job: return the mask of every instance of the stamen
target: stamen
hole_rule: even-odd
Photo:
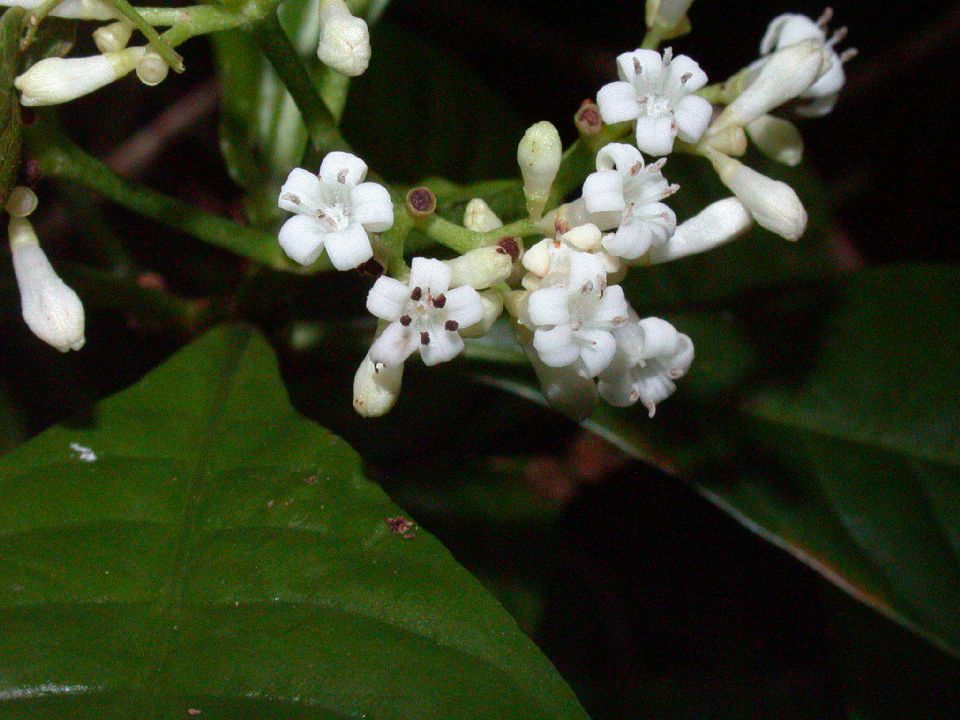
[[[452,332],[457,331],[459,327],[459,323],[454,320],[447,320],[444,325],[445,330]]]
[[[420,333],[420,343],[425,346],[430,344],[430,337],[429,332],[424,331]]]
[[[284,193],[281,198],[285,201],[298,205],[302,204],[301,199],[296,194],[290,193]]]
[[[408,315],[403,315],[399,320],[402,326],[407,327],[412,323],[412,318]]]
[[[346,180],[349,170],[347,169],[343,169],[338,173],[337,178],[338,182],[345,185]]]
[[[643,168],[643,162],[639,160],[633,164],[628,172],[632,176],[636,176]]]
[[[858,49],[854,48],[850,48],[846,50],[839,56],[841,63],[845,63],[851,60],[856,57],[859,53]]]
[[[634,70],[636,75],[641,75],[642,71],[642,67],[640,62],[638,58],[634,57],[633,60],[633,64]]]
[[[445,295],[441,293],[433,299],[433,303],[434,307],[440,309],[444,307],[446,303],[446,299]]]
[[[692,78],[693,74],[690,72],[683,74],[680,79],[681,84],[685,84]]]
[[[826,46],[832,47],[841,42],[847,37],[849,31],[848,27],[844,26],[835,31],[834,33],[828,41]]]
[[[594,283],[591,281],[587,281],[581,288],[581,294],[590,294],[594,289]]]
[[[414,301],[420,301],[423,293],[422,288],[416,286],[411,293],[410,297]]]
[[[829,24],[834,16],[834,12],[832,7],[826,7],[816,23],[821,29],[825,29]]]
[[[663,168],[667,161],[667,158],[660,158],[655,162],[647,166],[647,171],[651,173],[655,173],[660,171]]]
[[[663,55],[663,62],[664,66],[669,66],[672,61],[673,57],[673,52],[672,47],[669,47],[664,50]]]

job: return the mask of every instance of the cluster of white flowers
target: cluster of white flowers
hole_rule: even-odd
[[[463,228],[489,236],[491,245],[446,262],[417,256],[408,271],[377,279],[367,298],[367,308],[379,321],[377,335],[354,380],[354,406],[362,415],[377,416],[390,410],[399,396],[404,362],[417,350],[427,366],[454,359],[466,347],[463,338],[484,334],[504,309],[550,403],[575,418],[587,417],[599,397],[620,408],[641,403],[651,416],[690,368],[694,358],[693,341],[661,317],[641,318],[628,302],[620,283],[631,267],[655,265],[713,249],[746,233],[755,223],[793,241],[806,230],[806,211],[793,189],[742,164],[736,157],[745,154],[749,136],[762,152],[790,166],[802,158],[802,140],[794,125],[782,115],[818,116],[832,109],[844,80],[842,65],[853,53],[838,54],[832,49],[846,31],[827,38],[828,11],[818,22],[796,14],[775,18],[761,44],[760,57],[722,85],[708,86],[707,76],[693,58],[642,48],[617,56],[618,80],[600,88],[595,107],[586,102],[575,120],[583,138],[596,137],[603,125],[627,128],[612,138],[629,133],[634,143],[609,142],[598,144],[594,172],[587,176],[579,198],[552,208],[547,207],[563,156],[559,133],[550,122],[537,123],[522,137],[517,154],[529,219],[544,235],[524,252],[518,238],[497,234],[504,224],[480,197],[466,206]],[[325,238],[332,263],[341,270],[374,257],[367,234],[388,231],[393,220],[386,189],[362,181],[366,166],[355,157],[332,152],[316,177],[296,168],[281,191],[280,206],[301,214],[284,224],[280,242],[293,259],[306,263],[316,261]],[[717,200],[680,224],[667,200],[681,188],[664,178],[666,156],[678,152],[707,158],[734,196]],[[648,0],[647,24],[658,39],[687,33],[691,0]],[[350,245],[350,252],[333,250],[333,238]]]

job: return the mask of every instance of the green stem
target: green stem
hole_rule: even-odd
[[[276,13],[269,13],[263,20],[253,26],[253,36],[262,52],[267,58],[292,96],[302,116],[314,148],[326,152],[337,150],[351,152],[350,146],[340,133],[333,115],[321,98],[307,71],[281,26]]]
[[[438,215],[433,214],[425,218],[418,218],[414,220],[416,227],[436,242],[460,254],[479,248],[496,244],[502,237],[513,236],[523,237],[542,234],[536,222],[529,219],[521,219],[487,233],[478,233],[444,219]]]
[[[182,73],[185,69],[182,57],[172,47],[136,9],[126,0],[107,0],[116,10],[130,21],[144,36],[152,47],[175,72]]]
[[[413,218],[405,211],[404,206],[395,207],[395,220],[394,225],[379,237],[387,253],[387,262],[386,271],[389,276],[404,280],[409,276],[409,269],[404,259],[404,247],[407,236],[414,227]]]
[[[210,5],[197,5],[179,8],[159,7],[139,7],[135,8],[147,23],[156,26],[171,26],[181,24],[186,25],[191,28],[193,36],[232,29],[249,22],[249,18],[244,15],[215,7]]]
[[[648,29],[641,44],[641,49],[657,49],[659,46],[663,39],[660,29],[656,26]]]

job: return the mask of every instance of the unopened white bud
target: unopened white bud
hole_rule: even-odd
[[[51,16],[71,19],[92,20],[111,20],[118,16],[115,10],[107,3],[100,0],[64,0],[50,11]],[[28,10],[36,10],[44,6],[44,0],[0,0],[0,7],[18,7]]]
[[[16,186],[11,192],[5,204],[5,208],[9,215],[15,218],[25,218],[32,214],[38,205],[38,199],[35,193],[30,188],[23,186]]]
[[[694,0],[647,0],[646,7],[646,25],[651,28],[656,26],[668,29],[675,28],[685,17]]]
[[[730,128],[708,135],[705,140],[711,147],[724,154],[734,156],[742,156],[747,151],[747,137],[742,127],[729,127]]]
[[[445,262],[451,271],[450,286],[455,287],[465,285],[478,289],[487,288],[508,278],[513,270],[513,260],[507,252],[499,246],[487,246],[470,251],[461,256]]]
[[[461,337],[468,338],[474,338],[481,337],[487,334],[494,323],[498,319],[502,313],[504,308],[503,300],[498,292],[487,290],[479,293],[484,313],[483,318],[475,324],[460,330]]]
[[[469,201],[465,209],[463,224],[465,228],[473,232],[485,233],[502,227],[503,223],[500,219],[483,199],[479,198],[475,198]]]
[[[531,218],[538,220],[541,216],[560,165],[562,154],[562,143],[558,132],[554,125],[545,120],[532,126],[527,130],[519,144],[517,158],[521,170],[528,212]]]
[[[724,185],[730,189],[749,211],[759,225],[791,241],[797,240],[805,231],[807,220],[807,214],[795,191],[787,184],[767,177],[734,159],[717,152],[708,150],[707,154]]]
[[[93,32],[93,36],[96,47],[101,53],[116,52],[126,48],[132,34],[134,27],[130,21],[124,19],[101,27]]]
[[[803,158],[804,146],[803,140],[799,130],[794,124],[787,120],[768,115],[764,115],[747,125],[747,133],[752,141],[763,154],[772,159],[792,167],[800,164]]]
[[[756,77],[736,99],[722,111],[711,128],[710,132],[719,132],[727,128],[743,126],[804,93],[832,66],[829,52],[822,44],[812,41],[804,41],[784,48],[771,55],[763,64]]]
[[[148,49],[143,55],[136,67],[136,73],[141,82],[148,86],[156,86],[165,80],[169,72],[169,65],[159,54],[152,50]]]
[[[737,198],[728,198],[713,203],[691,218],[680,224],[673,235],[665,245],[655,245],[650,248],[649,257],[651,264],[657,264],[708,251],[735,239],[750,229],[754,221],[744,205]]]
[[[351,77],[359,76],[367,69],[371,55],[369,30],[365,21],[352,15],[343,0],[321,0],[319,8],[320,20],[320,38],[317,53],[321,62],[344,75]]]
[[[40,245],[29,219],[15,217],[10,220],[8,232],[14,268],[21,297],[22,315],[27,325],[36,336],[62,352],[81,349],[84,344],[84,308],[77,294],[62,281],[53,269]]]
[[[404,363],[400,363],[392,367],[387,367],[382,364],[374,364],[368,354],[361,363],[354,377],[353,390],[353,405],[357,413],[365,417],[381,417],[390,411],[398,399],[402,383]]]
[[[24,73],[15,79],[14,84],[21,94],[20,103],[25,106],[43,106],[63,103],[90,93],[124,76],[134,69],[144,53],[144,47],[134,47],[115,52],[83,58],[46,58],[33,65]]]

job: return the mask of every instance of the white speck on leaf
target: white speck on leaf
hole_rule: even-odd
[[[79,461],[90,463],[97,461],[98,458],[95,452],[89,447],[84,446],[77,443],[72,443],[68,446],[77,454]]]

